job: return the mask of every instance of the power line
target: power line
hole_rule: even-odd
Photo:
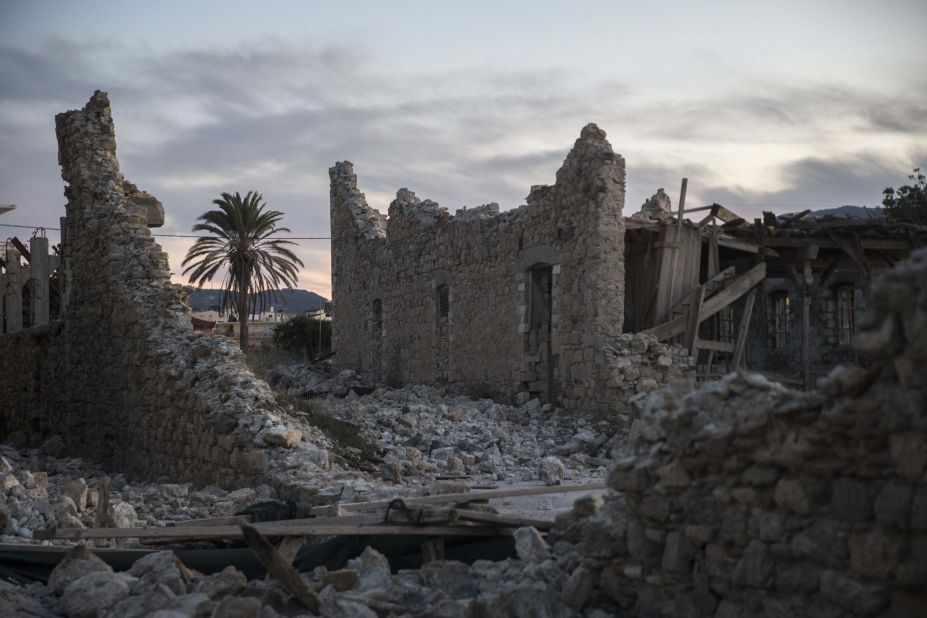
[[[37,226],[31,225],[0,224],[0,227],[7,227],[27,229],[40,229],[60,231],[60,228],[54,227]],[[210,238],[210,236],[187,235],[179,234],[157,234],[153,233],[150,235],[157,237],[190,238]],[[330,240],[332,237],[276,237],[277,239],[294,240]]]

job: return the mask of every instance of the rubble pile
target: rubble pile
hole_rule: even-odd
[[[574,553],[589,589],[582,603],[641,616],[916,616],[927,606],[927,366],[927,251],[921,251],[873,284],[873,312],[862,325],[855,345],[871,361],[868,368],[837,368],[811,393],[793,392],[756,374],[734,374],[692,392],[656,391],[640,402],[640,412],[609,476],[612,492],[598,515],[582,525],[563,517],[562,537],[578,544],[561,548]]]
[[[567,412],[534,399],[522,406],[503,405],[489,400],[450,395],[433,387],[417,385],[395,389],[379,388],[369,395],[342,399],[328,398],[319,404],[326,413],[357,425],[365,438],[382,449],[384,461],[381,470],[385,481],[396,483],[451,478],[468,479],[475,484],[492,484],[498,481],[543,481],[548,484],[558,484],[565,480],[577,481],[603,477],[609,454],[619,437],[619,426],[615,421],[598,420]]]
[[[335,397],[345,397],[350,393],[363,394],[371,392],[373,388],[371,382],[350,368],[334,372],[329,366],[315,363],[296,363],[275,366],[268,372],[267,382],[276,391],[291,397],[324,397],[330,394]]]
[[[107,476],[99,464],[86,459],[53,456],[46,452],[55,450],[60,439],[52,438],[40,449],[15,448],[10,442],[0,445],[0,542],[20,542],[33,537],[36,531],[54,528],[94,527],[103,479]],[[197,486],[190,483],[140,482],[120,474],[111,476],[108,492],[108,506],[103,523],[109,527],[124,528],[165,525],[171,522],[231,515],[256,502],[278,498],[276,490],[265,484],[229,491],[213,485]]]
[[[616,406],[620,406],[635,394],[644,393],[673,384],[691,389],[695,384],[694,375],[695,361],[683,347],[658,341],[654,336],[642,333],[627,333],[618,336],[611,342],[602,346],[605,364],[611,371],[606,385]]]

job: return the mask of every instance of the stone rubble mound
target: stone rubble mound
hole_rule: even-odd
[[[368,395],[342,399],[328,398],[320,404],[327,414],[357,425],[364,438],[380,448],[384,459],[381,471],[385,481],[396,483],[461,478],[480,485],[491,485],[501,481],[543,481],[549,484],[603,478],[610,451],[618,439],[619,427],[615,421],[594,419],[569,413],[535,399],[522,406],[510,406],[488,400],[448,394],[433,387],[417,385],[395,389],[379,388]]]
[[[329,366],[313,363],[297,363],[274,366],[267,374],[267,383],[276,391],[292,397],[324,397],[330,394],[335,397],[344,397],[351,393],[362,394],[371,392],[374,388],[371,382],[353,370],[345,369],[333,373],[333,369]]]
[[[40,449],[16,448],[8,442],[0,446],[0,542],[11,543],[32,539],[36,531],[54,528],[75,528],[94,527],[104,471],[99,464],[81,458],[59,457],[47,454],[48,450],[55,451],[56,438],[52,438]],[[111,478],[105,524],[110,527],[127,528],[164,525],[171,522],[231,515],[259,501],[278,499],[277,490],[266,484],[230,491],[213,485],[197,486],[191,483],[144,482],[115,473]]]

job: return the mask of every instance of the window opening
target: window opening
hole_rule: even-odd
[[[790,313],[790,301],[787,292],[781,291],[770,295],[771,310],[769,313],[769,337],[773,348],[783,348],[788,346]]]
[[[836,289],[837,303],[836,302],[837,317],[837,339],[839,345],[851,345],[852,339],[855,328],[854,319],[854,289],[850,286],[844,286]]]

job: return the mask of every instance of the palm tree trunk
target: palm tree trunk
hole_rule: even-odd
[[[240,288],[238,297],[239,311],[240,341],[240,347],[243,352],[247,352],[248,334],[248,324],[250,317],[250,300],[248,291],[250,287],[250,277],[246,274],[240,284]]]

